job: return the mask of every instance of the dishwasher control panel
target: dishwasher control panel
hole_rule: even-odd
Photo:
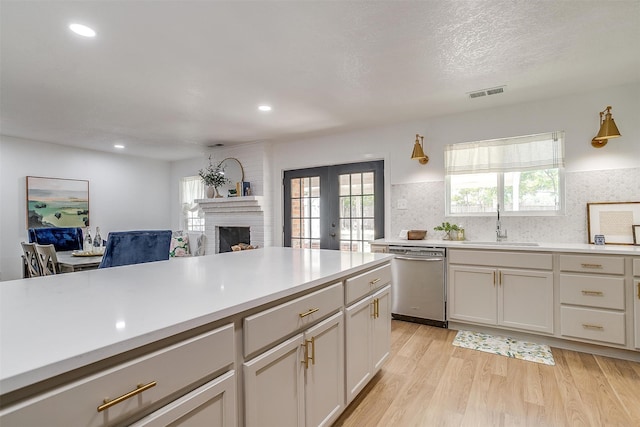
[[[389,253],[413,257],[445,257],[446,252],[445,248],[418,247],[400,246],[389,246]]]

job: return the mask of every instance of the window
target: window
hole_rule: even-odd
[[[445,146],[446,198],[446,214],[452,216],[464,216],[494,214],[499,203],[502,213],[517,215],[552,215],[561,214],[564,209],[564,132],[549,133],[485,141],[453,144]]]
[[[199,176],[191,176],[187,177],[182,177],[180,184],[180,198],[182,217],[182,226],[185,230],[192,231],[204,231],[204,219],[202,216],[197,204],[193,201],[197,199],[203,199],[205,194],[205,188]]]

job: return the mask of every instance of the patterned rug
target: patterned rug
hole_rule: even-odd
[[[498,336],[475,332],[460,330],[457,334],[453,342],[454,346],[477,350],[518,359],[549,365],[556,365],[549,347],[550,346],[516,340],[508,337]]]

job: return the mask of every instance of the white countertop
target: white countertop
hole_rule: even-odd
[[[300,250],[275,246],[256,250],[180,259],[4,282],[0,283],[0,395],[65,372],[276,300],[353,273],[364,267],[370,267],[386,262],[391,256],[384,254],[358,253],[323,250]]]
[[[375,244],[397,245],[408,246],[433,247],[441,247],[463,249],[482,249],[501,250],[569,252],[603,254],[636,255],[640,256],[640,246],[626,245],[598,245],[575,243],[552,243],[538,242],[537,246],[523,245],[517,245],[516,242],[506,241],[501,244],[495,242],[453,241],[439,240],[435,239],[427,240],[411,240],[396,238],[383,238],[371,242]]]

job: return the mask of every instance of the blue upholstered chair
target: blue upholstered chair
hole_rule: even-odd
[[[169,230],[142,230],[136,231],[111,232],[108,236],[103,258],[98,268],[103,268],[119,266],[165,260],[169,260],[169,250],[172,232]]]
[[[53,244],[56,251],[82,250],[83,246],[83,235],[82,228],[79,227],[75,228],[30,228],[28,231],[30,243],[36,243],[42,245],[46,245]]]

